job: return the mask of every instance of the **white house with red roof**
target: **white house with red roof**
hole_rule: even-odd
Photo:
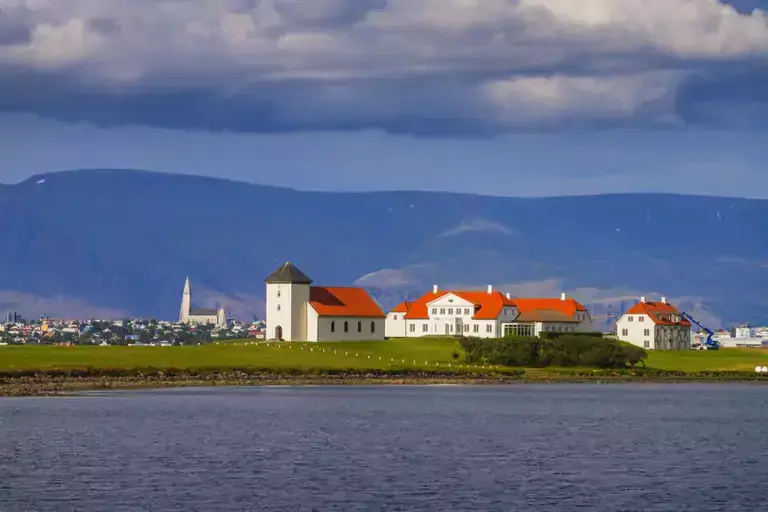
[[[617,335],[620,340],[648,349],[657,350],[687,350],[691,348],[691,323],[683,317],[680,311],[663,297],[660,302],[651,302],[642,297],[639,302],[624,313],[616,322]]]
[[[313,281],[291,263],[287,262],[266,278],[266,332],[267,339],[290,341],[355,341],[384,339],[386,315],[365,290],[355,287],[329,287],[311,286]]]
[[[454,336],[470,336],[490,338],[514,335],[534,336],[543,331],[563,332],[592,331],[592,320],[586,307],[564,294],[559,298],[512,298],[510,294],[496,291],[489,285],[486,291],[440,290],[436,284],[431,293],[427,293],[416,301],[401,303],[387,315],[386,328],[387,337]]]

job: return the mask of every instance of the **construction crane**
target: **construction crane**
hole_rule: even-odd
[[[685,312],[681,312],[681,317],[688,320],[696,325],[708,334],[706,341],[702,344],[702,348],[708,350],[718,350],[720,346],[719,342],[713,338],[714,332],[696,320],[689,314]]]

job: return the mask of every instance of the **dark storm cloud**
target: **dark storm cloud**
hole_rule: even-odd
[[[394,132],[466,136],[525,130],[701,125],[766,127],[766,72],[757,64],[768,59],[768,27],[764,14],[751,12],[766,1],[732,2],[741,15],[708,0],[595,0],[587,7],[550,0],[487,0],[474,6],[457,0],[115,0],[108,6],[84,0],[63,1],[42,1],[36,10],[5,10],[0,19],[0,111],[29,112],[60,120],[87,121],[105,126],[133,124],[185,129],[260,132],[379,129]]]

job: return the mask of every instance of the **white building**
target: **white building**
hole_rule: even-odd
[[[406,337],[406,326],[405,317],[415,302],[406,301],[401,303],[391,310],[386,316],[385,331],[387,338],[402,338]]]
[[[768,344],[768,337],[764,336],[759,336],[756,329],[750,327],[747,323],[735,328],[735,336],[731,336],[729,332],[714,337],[723,348],[762,348]]]
[[[384,339],[386,315],[364,289],[355,287],[325,287],[311,286],[313,281],[288,261],[265,279],[266,287],[266,326],[267,338],[288,341],[355,341]]]
[[[187,278],[185,284],[183,292],[179,318],[179,323],[194,325],[214,325],[218,327],[222,327],[226,325],[226,314],[223,306],[217,309],[210,309],[192,308],[191,288],[189,278]]]
[[[648,349],[659,350],[686,350],[691,348],[691,323],[683,318],[681,312],[663,297],[660,302],[648,302],[644,296],[640,301],[622,315],[617,321],[617,335],[620,340]]]
[[[469,336],[491,338],[514,335],[534,336],[543,331],[561,332],[588,331],[592,330],[592,321],[588,311],[582,304],[564,294],[559,298],[513,298],[509,295],[496,291],[489,285],[486,291],[441,291],[436,284],[431,293],[426,294],[416,301],[401,303],[387,315],[387,337],[456,336]]]

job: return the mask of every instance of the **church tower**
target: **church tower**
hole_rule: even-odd
[[[313,281],[290,262],[287,262],[265,279],[266,287],[266,338],[288,341],[307,341],[307,307],[310,297],[310,286]]]
[[[191,307],[191,295],[190,282],[187,276],[185,283],[183,292],[180,312],[179,319],[179,323],[187,323],[189,320],[189,315]]]
[[[227,323],[226,313],[223,305],[218,308],[216,318],[216,326],[219,327],[224,327],[228,324]]]

